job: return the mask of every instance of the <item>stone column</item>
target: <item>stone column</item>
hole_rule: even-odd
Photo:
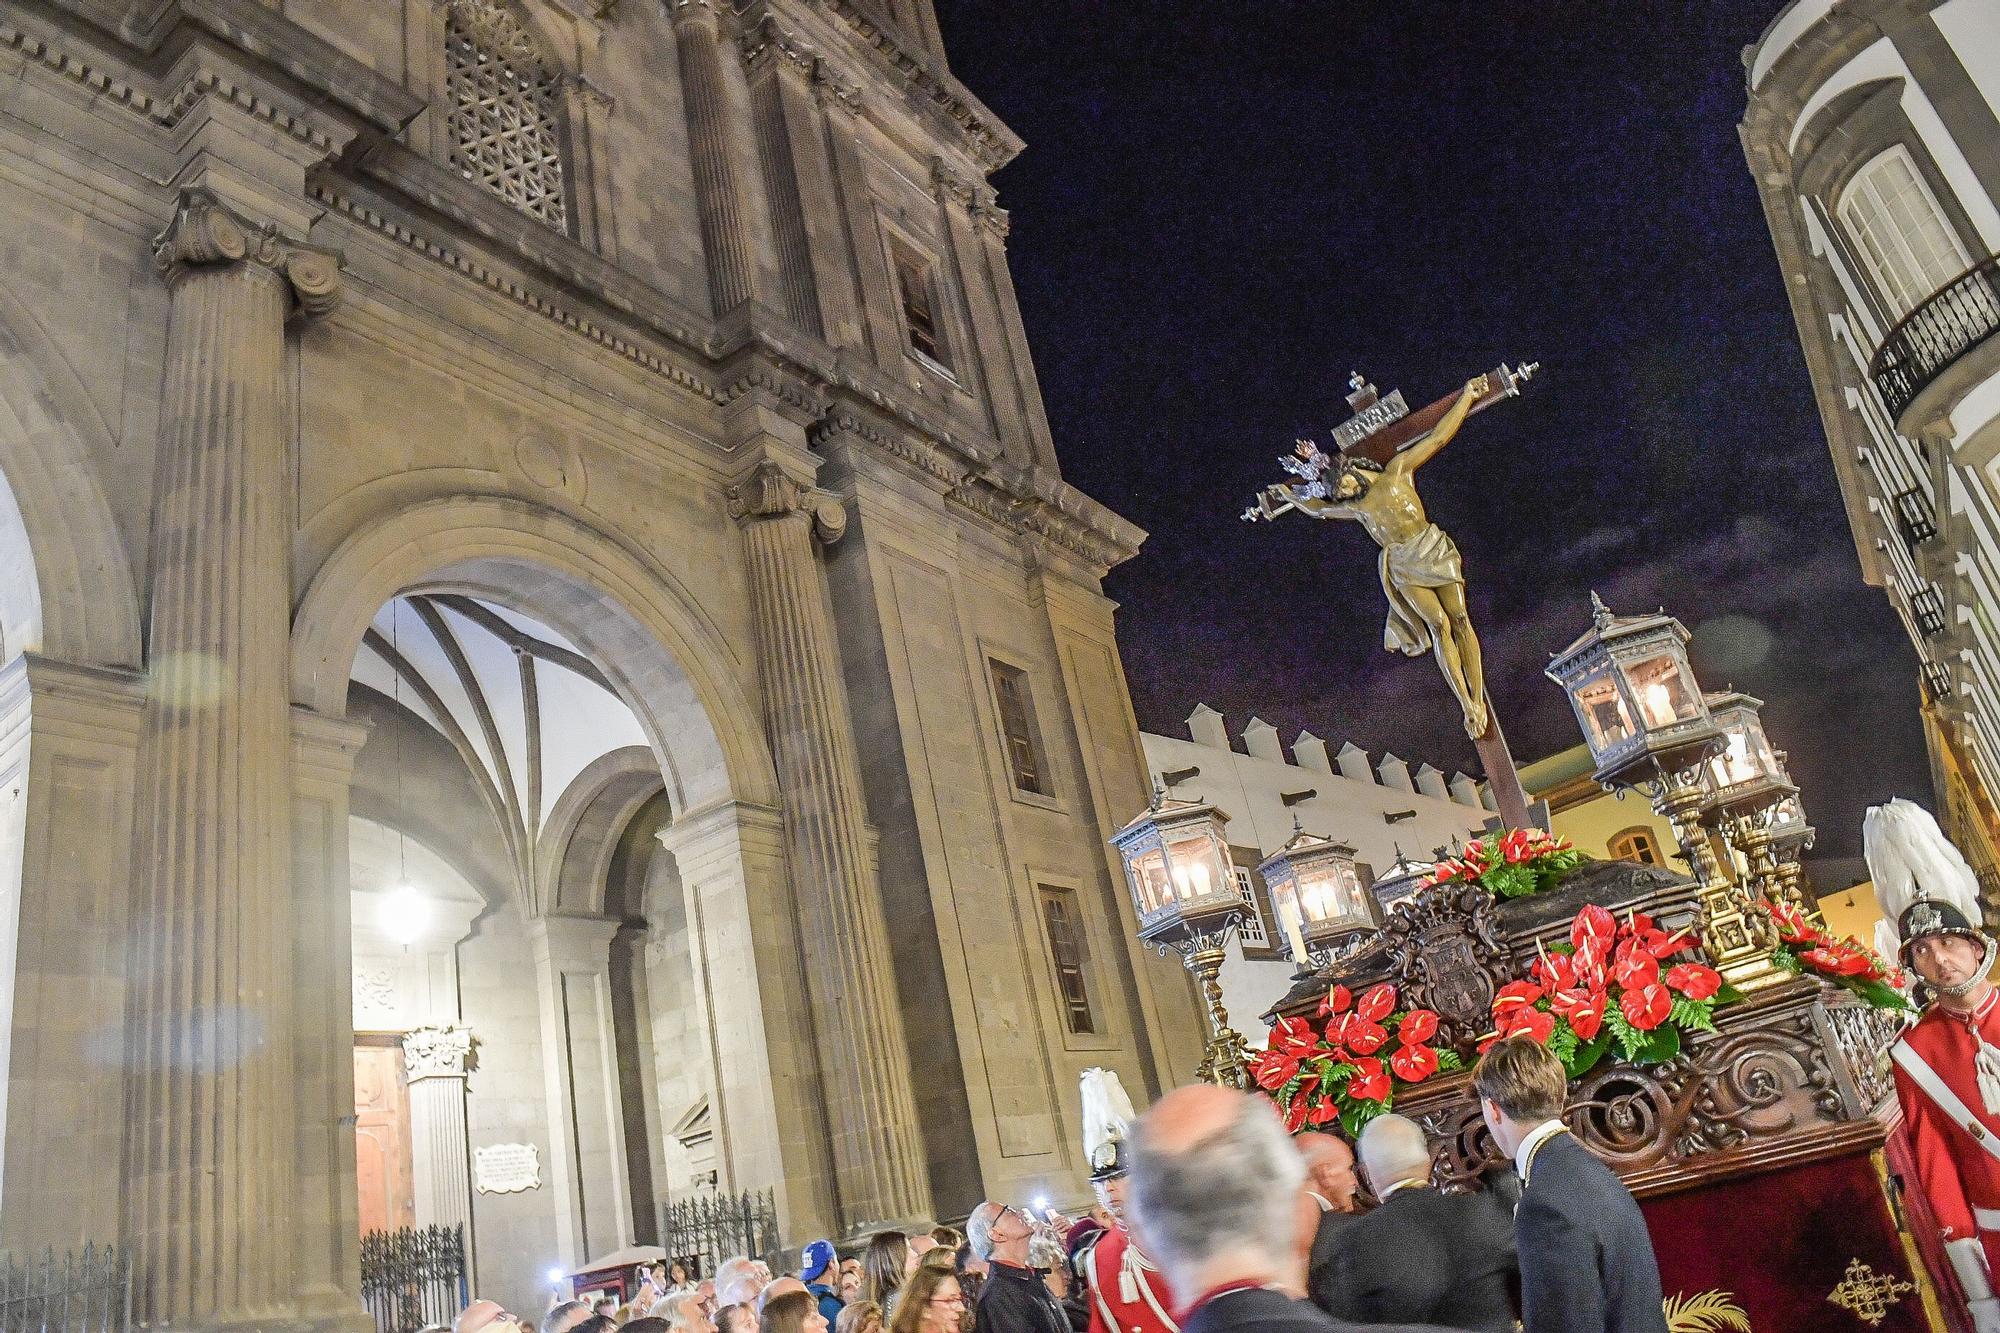
[[[550,1130],[549,1164],[558,1213],[558,1250],[566,1267],[631,1244],[631,1221],[623,1117],[615,1068],[615,1041],[610,993],[610,945],[621,923],[604,917],[542,916],[528,924],[537,969]]]
[[[416,1225],[460,1226],[463,1230],[467,1273],[475,1272],[470,1151],[466,1101],[466,1081],[474,1040],[468,1028],[454,1025],[420,1027],[405,1034],[402,1042],[410,1103]]]
[[[678,49],[697,206],[715,314],[723,315],[756,294],[756,258],[749,227],[742,174],[735,159],[719,17],[709,0],[672,0],[671,10]]]
[[[743,521],[767,728],[784,797],[787,841],[805,946],[805,962],[841,1218],[848,1228],[927,1217],[931,1199],[879,889],[866,842],[862,786],[831,613],[814,541],[833,542],[845,531],[845,512],[836,497],[807,485],[767,458],[731,495],[731,510]]]
[[[291,1269],[294,1212],[290,803],[288,463],[282,374],[285,318],[296,308],[315,315],[332,308],[338,260],[240,219],[203,190],[188,189],[153,251],[172,288],[154,494],[148,694],[139,743],[127,1066],[126,1239],[135,1251],[134,1313],[140,1320],[217,1327],[270,1322],[295,1306]]]

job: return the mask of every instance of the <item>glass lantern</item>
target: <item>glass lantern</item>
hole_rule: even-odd
[[[1612,782],[1658,757],[1695,755],[1715,741],[1718,732],[1686,657],[1687,629],[1664,612],[1632,617],[1614,616],[1593,593],[1593,626],[1553,659],[1545,673],[1565,689],[1596,764],[1596,778]]]
[[[1415,895],[1436,870],[1436,864],[1426,861],[1411,861],[1399,851],[1396,862],[1370,886],[1368,891],[1375,904],[1378,916],[1385,917],[1401,903]]]
[[[1782,763],[1767,738],[1759,714],[1762,701],[1737,691],[1708,696],[1709,711],[1723,734],[1723,748],[1708,761],[1706,781],[1716,802],[1726,810],[1770,805],[1791,786]]]
[[[1378,925],[1358,876],[1353,847],[1299,830],[1288,842],[1259,865],[1287,941],[1287,951],[1298,965],[1311,961],[1300,955],[1301,945],[1308,956],[1354,933],[1373,930]]]
[[[1228,817],[1204,802],[1161,799],[1111,839],[1120,852],[1140,923],[1140,935],[1146,939],[1216,930],[1231,916],[1247,909],[1237,885],[1223,829]]]

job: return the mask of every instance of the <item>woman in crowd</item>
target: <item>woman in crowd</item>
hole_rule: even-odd
[[[784,1292],[766,1301],[760,1318],[759,1333],[829,1333],[828,1320],[819,1312],[817,1298],[803,1289]]]
[[[962,1333],[966,1305],[957,1278],[948,1264],[920,1264],[901,1293],[897,1310],[891,1318],[888,1333]]]
[[[884,1333],[884,1320],[880,1306],[871,1301],[858,1300],[844,1307],[835,1325],[835,1333]]]
[[[902,1231],[882,1231],[872,1236],[863,1258],[863,1296],[882,1308],[884,1318],[893,1319],[897,1294],[907,1280],[915,1261],[909,1249],[908,1237]]]

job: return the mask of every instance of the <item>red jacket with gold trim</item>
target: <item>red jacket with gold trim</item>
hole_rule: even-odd
[[[1128,1233],[1121,1227],[1108,1231],[1095,1242],[1087,1262],[1092,1287],[1090,1333],[1180,1333],[1173,1316],[1174,1302],[1163,1273],[1131,1245]]]
[[[1986,1252],[1990,1271],[2000,1279],[2000,1162],[1967,1128],[1955,1122],[1898,1065],[1892,1067],[1920,1184],[1947,1241],[1978,1235]],[[1970,1015],[1953,1014],[1935,1003],[1902,1038],[1975,1116],[1989,1143],[2000,1144],[2000,1116],[1986,1111],[1977,1082],[1975,1025],[1987,1042],[2000,1047],[2000,991],[1995,991]]]

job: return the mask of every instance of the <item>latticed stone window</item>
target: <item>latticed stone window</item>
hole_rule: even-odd
[[[559,76],[544,60],[533,37],[500,0],[453,0],[447,13],[446,57],[450,162],[465,178],[479,183],[525,213],[566,232],[568,225]]]

